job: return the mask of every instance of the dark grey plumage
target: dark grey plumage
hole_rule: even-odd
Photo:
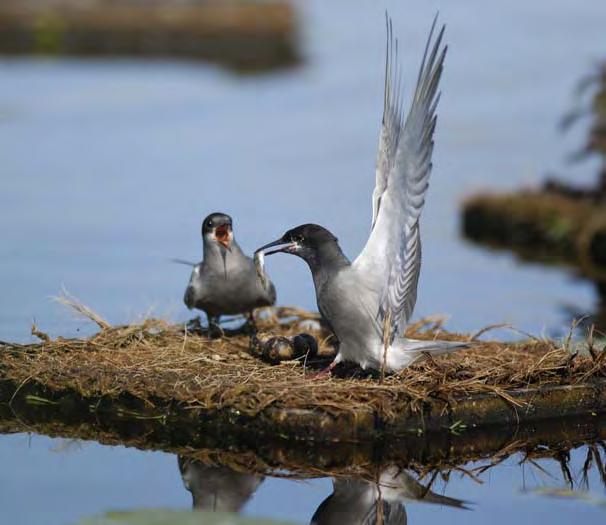
[[[411,475],[394,467],[388,467],[381,474],[377,483],[367,481],[359,479],[333,479],[333,493],[321,503],[311,520],[311,525],[339,525],[343,524],[354,525],[407,525],[407,518],[404,503],[409,502],[424,502],[458,508],[467,508],[464,501],[437,494],[422,485]]]
[[[179,468],[185,488],[192,493],[193,508],[205,510],[228,512],[239,512],[246,503],[252,496],[265,477],[238,472],[223,466],[208,466],[193,460],[179,456],[178,461]]]
[[[276,304],[276,292],[273,284],[268,278],[264,284],[257,273],[253,260],[245,255],[234,238],[231,217],[223,213],[213,213],[204,219],[202,226],[203,250],[203,260],[194,267],[184,297],[184,302],[189,309],[195,308],[205,311],[211,324],[217,322],[221,315],[250,314],[254,308]]]
[[[344,480],[333,479],[333,493],[324,500],[317,509],[311,520],[310,525],[376,525],[380,523],[384,525],[407,525],[407,516],[404,506],[397,502],[392,502],[384,500],[379,500],[375,485],[361,480],[348,479]],[[383,518],[379,522],[379,513]]]
[[[339,351],[333,365],[341,361],[353,361],[362,367],[396,371],[408,366],[429,353],[436,355],[462,348],[468,344],[448,341],[417,341],[404,337],[404,331],[415,306],[421,262],[420,216],[425,200],[430,172],[437,104],[439,99],[438,87],[447,47],[443,44],[444,26],[434,38],[436,19],[431,27],[408,114],[402,111],[400,74],[397,64],[398,41],[394,42],[391,21],[387,17],[387,50],[383,112],[372,204],[373,211],[371,232],[365,247],[353,263],[344,256],[333,234],[321,226],[306,224],[290,230],[279,239],[257,250],[284,245],[266,254],[282,251],[300,256],[308,263],[314,280],[318,308],[333,330],[339,342]]]

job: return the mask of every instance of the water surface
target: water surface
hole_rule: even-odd
[[[422,224],[425,256],[415,317],[439,313],[450,314],[449,329],[471,330],[497,322],[509,322],[526,331],[559,335],[570,325],[569,307],[590,312],[596,304],[592,285],[558,269],[520,263],[508,254],[488,252],[461,241],[457,230],[460,200],[478,189],[504,189],[539,183],[546,172],[559,172],[578,181],[591,181],[597,171],[595,163],[568,166],[566,156],[583,144],[585,131],[581,125],[564,137],[555,130],[560,117],[572,105],[575,85],[605,53],[606,2],[596,0],[513,1],[497,5],[476,0],[455,3],[414,1],[381,3],[340,1],[299,3],[304,66],[264,76],[242,76],[206,65],[160,61],[0,60],[0,339],[28,341],[31,321],[55,336],[88,332],[90,327],[48,300],[63,286],[113,323],[127,322],[149,312],[181,321],[190,315],[180,301],[188,276],[187,268],[166,262],[170,257],[200,258],[199,222],[208,212],[220,210],[233,214],[238,241],[248,252],[301,222],[317,222],[333,230],[352,259],[360,251],[368,234],[374,162],[382,102],[385,6],[391,11],[411,83],[434,11],[439,7],[450,47],[443,84],[432,182]],[[191,496],[183,489],[175,456],[83,443],[77,444],[20,434],[0,437],[0,512],[6,522],[16,524],[68,524],[82,516],[118,508],[156,507],[189,508]],[[511,461],[485,475],[484,485],[454,475],[445,490],[449,496],[476,502],[473,512],[415,503],[406,506],[409,523],[534,523],[540,517],[554,523],[603,522],[604,511],[575,499],[551,500],[520,492],[528,484],[543,483],[543,475]],[[246,514],[307,522],[332,489],[329,478],[303,482],[266,479],[243,509]],[[268,267],[278,289],[280,303],[316,308],[308,269],[295,258],[274,257]],[[560,487],[557,465],[542,465],[557,474],[546,482]],[[584,459],[583,450],[572,454],[577,471]],[[603,496],[603,488],[594,482],[592,489]]]
[[[20,434],[3,437],[0,443],[2,459],[0,507],[7,523],[19,524],[42,523],[50,525],[74,523],[83,516],[98,515],[110,510],[135,510],[139,508],[163,508],[184,510],[192,507],[192,494],[186,490],[175,455],[158,452],[137,452],[131,449]],[[385,478],[386,470],[377,474],[379,479],[400,480],[400,486],[393,481],[383,486],[383,494],[389,499],[389,488],[398,487],[405,495],[394,507],[404,506],[409,524],[427,523],[506,524],[512,523],[533,524],[540,518],[555,524],[569,524],[581,520],[585,523],[602,523],[606,515],[606,488],[594,461],[584,479],[583,469],[587,456],[587,446],[571,450],[567,466],[572,476],[572,487],[581,491],[575,496],[557,458],[527,460],[519,453],[483,473],[474,470],[487,462],[461,465],[462,471],[444,470],[447,481],[438,476],[431,487],[433,495],[421,490],[429,484],[432,476],[423,477],[419,486],[417,474],[412,470],[392,471],[397,477]],[[190,489],[196,493],[199,508],[239,508],[243,516],[272,518],[298,524],[308,524],[316,512],[320,523],[346,523],[333,516],[350,514],[365,494],[377,486],[357,479],[341,479],[340,484],[350,484],[348,496],[340,501],[324,502],[334,491],[331,477],[301,480],[248,475],[231,471],[226,467],[211,468],[197,465],[197,472],[188,472]],[[441,496],[462,501],[467,510],[458,508],[455,501],[444,500]],[[595,446],[605,460],[605,449]],[[423,496],[425,500],[414,499]]]

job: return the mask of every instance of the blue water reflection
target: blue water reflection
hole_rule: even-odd
[[[188,314],[181,302],[188,269],[166,262],[172,257],[196,259],[200,254],[199,222],[209,211],[222,210],[234,215],[237,239],[248,252],[297,223],[315,221],[336,232],[347,254],[354,257],[364,244],[369,226],[371,192],[381,104],[385,3],[300,1],[304,67],[264,76],[242,77],[213,67],[171,62],[44,60],[0,60],[0,339],[27,341],[32,319],[52,335],[84,333],[92,328],[48,300],[64,286],[112,322],[125,322],[150,312],[182,321]],[[472,0],[462,3],[409,1],[387,3],[401,39],[408,73],[414,72],[431,18],[438,7],[448,27],[449,54],[444,78],[433,178],[423,221],[425,256],[415,317],[438,313],[453,315],[446,327],[468,331],[497,322],[510,322],[532,333],[560,333],[571,320],[561,311],[564,304],[591,311],[596,301],[592,286],[557,269],[519,263],[509,255],[490,253],[464,243],[458,236],[458,206],[471,191],[538,183],[546,171],[558,171],[588,182],[596,172],[594,163],[566,166],[565,157],[585,140],[582,125],[564,137],[554,131],[559,118],[570,106],[573,87],[605,53],[606,2],[564,0],[494,3]],[[0,436],[0,514],[8,524],[67,524],[82,516],[119,508],[191,506],[173,456],[91,444],[72,445],[38,436]],[[409,523],[537,523],[604,522],[604,510],[577,500],[554,500],[521,493],[519,489],[543,482],[543,474],[510,461],[484,475],[484,485],[455,475],[444,490],[448,496],[476,502],[473,512],[422,504],[405,505]],[[333,489],[329,478],[300,482],[267,478],[244,508],[244,513],[306,523]],[[279,303],[315,308],[311,279],[302,263],[275,256],[268,267],[278,288]],[[583,465],[584,452],[572,452],[575,469]],[[540,464],[554,472],[557,485],[559,465]]]
[[[304,67],[264,76],[242,77],[215,68],[168,62],[6,60],[0,63],[0,157],[2,188],[0,192],[0,277],[5,300],[0,303],[0,334],[7,339],[25,340],[32,317],[54,333],[72,332],[81,326],[46,299],[58,293],[62,284],[113,322],[125,322],[148,311],[182,320],[187,314],[180,301],[188,270],[165,262],[173,256],[195,259],[200,254],[199,220],[211,210],[225,210],[235,217],[239,242],[249,251],[291,225],[312,220],[335,230],[346,252],[355,257],[367,237],[381,101],[384,44],[383,6],[300,3],[303,45],[307,61]],[[437,313],[452,314],[452,329],[472,329],[495,322],[511,322],[536,334],[546,327],[554,332],[569,321],[558,306],[571,298],[584,310],[595,302],[591,285],[571,279],[559,270],[519,264],[508,255],[494,255],[464,244],[458,237],[458,207],[462,198],[480,188],[505,188],[538,182],[547,170],[559,170],[589,181],[596,168],[591,163],[567,168],[563,159],[584,140],[582,125],[564,138],[555,131],[557,121],[571,104],[574,85],[604,53],[603,26],[606,9],[602,1],[585,2],[582,9],[572,0],[533,3],[511,2],[497,8],[476,0],[460,5],[440,6],[451,49],[444,78],[433,179],[423,223],[425,254],[416,317]],[[408,71],[413,75],[436,3],[410,2],[390,4]],[[315,307],[308,269],[294,261],[276,258],[270,263],[282,303]]]
[[[58,525],[74,523],[82,517],[112,510],[133,510],[141,508],[189,509],[192,505],[192,496],[184,486],[176,456],[158,452],[142,452],[121,447],[109,447],[90,442],[80,442],[17,434],[1,438],[0,446],[3,468],[0,472],[0,507],[6,523]],[[393,499],[389,489],[396,486],[400,492],[398,505],[392,504],[392,517],[397,507],[403,506],[409,523],[458,523],[533,524],[540,518],[554,524],[568,524],[582,517],[584,523],[602,523],[606,515],[604,483],[594,460],[584,483],[582,472],[588,448],[581,447],[571,451],[568,467],[574,479],[574,488],[585,491],[594,501],[570,497],[566,491],[561,498],[545,497],[542,493],[552,494],[555,488],[565,491],[570,487],[556,459],[538,459],[520,464],[524,456],[516,454],[499,465],[473,478],[461,472],[452,471],[447,482],[438,477],[432,486],[433,496],[421,490],[431,480],[429,475],[419,485],[413,472],[390,470],[382,473],[382,497],[385,502]],[[319,523],[340,523],[337,516],[353,516],[352,511],[365,508],[364,502],[372,502],[376,487],[348,479],[336,481],[341,498],[330,498],[335,489],[330,478],[295,480],[235,474],[229,483],[229,470],[213,468],[188,474],[190,489],[197,490],[200,507],[228,508],[224,500],[231,498],[231,507],[249,516],[269,517],[299,524],[309,523],[314,513]],[[468,472],[481,465],[472,463],[462,466]],[[457,500],[464,500],[469,510],[458,508]],[[397,486],[392,479],[411,478]],[[419,501],[420,496],[426,496],[425,502]],[[353,499],[342,498],[343,493]]]

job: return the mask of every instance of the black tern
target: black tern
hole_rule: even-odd
[[[329,324],[339,341],[339,352],[327,371],[341,361],[356,362],[362,367],[393,372],[408,366],[428,354],[435,355],[450,352],[469,345],[464,343],[447,341],[422,341],[405,338],[403,334],[415,306],[421,262],[421,247],[419,218],[424,204],[432,163],[433,135],[436,124],[436,110],[439,99],[438,87],[447,48],[443,43],[444,25],[434,39],[437,16],[430,30],[408,114],[404,116],[401,93],[401,75],[397,64],[398,44],[394,42],[391,20],[387,17],[387,49],[385,71],[384,103],[376,170],[376,182],[372,197],[372,219],[370,236],[361,254],[352,264],[343,253],[334,234],[319,225],[305,224],[287,231],[281,238],[258,249],[255,253],[257,258],[279,252],[294,254],[306,261],[312,273],[319,311]]]
[[[466,502],[435,493],[422,485],[409,474],[394,467],[389,467],[380,474],[379,482],[375,483],[358,479],[343,479],[333,478],[333,493],[321,503],[311,520],[311,525],[374,525],[380,523],[387,525],[407,525],[407,516],[404,503],[415,501],[436,504],[457,508],[467,509]]]
[[[177,462],[185,488],[192,493],[193,509],[228,512],[239,512],[255,492],[265,478],[261,476],[238,472],[223,466],[208,466],[180,455]]]
[[[217,326],[221,315],[249,314],[252,321],[252,310],[258,307],[275,305],[276,293],[273,283],[265,276],[261,279],[252,259],[244,254],[234,237],[231,217],[223,213],[212,213],[204,219],[201,230],[203,241],[203,260],[194,266],[184,297],[184,302],[189,309],[196,308],[204,311],[207,315],[210,327]]]

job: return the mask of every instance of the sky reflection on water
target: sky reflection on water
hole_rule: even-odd
[[[3,459],[3,468],[0,472],[0,508],[7,523],[58,525],[70,524],[84,516],[101,514],[109,510],[133,510],[144,508],[189,509],[193,499],[183,484],[175,455],[158,452],[142,452],[131,449],[20,434],[4,436],[0,441],[0,455]],[[402,500],[409,524],[432,523],[507,524],[511,523],[534,524],[539,519],[555,524],[568,524],[580,519],[585,523],[602,523],[606,514],[604,506],[606,490],[594,461],[587,479],[589,494],[594,501],[568,497],[547,497],[540,493],[568,488],[559,463],[553,459],[537,459],[534,464],[521,462],[523,456],[516,454],[498,466],[478,475],[479,481],[459,472],[452,472],[447,483],[438,477],[432,488],[435,495],[465,500],[470,510],[464,510],[444,504],[430,504],[417,502],[410,484]],[[242,515],[286,520],[298,524],[310,523],[312,517],[333,491],[332,481],[328,478],[293,480],[266,477],[250,487],[250,500],[242,494]],[[586,446],[571,450],[569,468],[575,480],[574,488],[584,490],[582,472],[587,452]],[[230,483],[213,484],[207,470],[201,486],[212,498],[220,494],[212,494],[213,486],[224,492]],[[362,498],[356,497],[341,508],[346,512]],[[360,481],[353,488],[350,480],[350,493],[360,493]],[[328,517],[325,504],[319,515],[323,520]],[[472,463],[463,466],[470,470],[482,464]],[[416,474],[400,474],[414,479]],[[383,489],[384,498],[389,498],[387,490]],[[425,486],[430,478],[425,478],[421,481]]]
[[[234,215],[237,239],[249,252],[297,223],[315,221],[335,231],[348,255],[356,256],[367,236],[381,101],[384,43],[382,3],[300,2],[305,67],[265,76],[243,77],[216,68],[171,62],[47,60],[0,60],[0,287],[0,339],[27,341],[32,319],[53,335],[71,335],[92,328],[48,300],[63,286],[112,322],[127,322],[149,311],[181,321],[189,316],[181,302],[188,269],[168,262],[169,257],[199,258],[199,222],[209,211],[222,210]],[[576,280],[563,270],[519,263],[510,255],[486,251],[462,242],[458,234],[458,206],[466,195],[481,188],[509,188],[538,183],[547,171],[557,171],[588,182],[596,172],[595,162],[567,167],[565,157],[585,140],[582,126],[561,137],[555,125],[571,104],[574,85],[604,56],[606,5],[602,0],[488,3],[477,0],[453,4],[417,1],[387,3],[402,43],[407,74],[415,73],[427,29],[437,7],[448,27],[449,54],[444,78],[432,183],[422,224],[425,256],[415,317],[438,313],[453,315],[447,327],[466,331],[497,322],[510,322],[527,331],[558,333],[569,324],[563,304],[590,311],[596,301],[591,283]],[[84,443],[57,452],[64,442],[37,436],[0,436],[0,513],[9,524],[67,524],[79,517],[118,508],[158,507],[189,508],[190,496],[182,486],[175,456]],[[420,504],[407,504],[408,523],[534,523],[603,522],[604,510],[577,500],[553,500],[519,492],[525,486],[544,483],[543,474],[510,461],[486,474],[483,485],[454,475],[445,490],[449,496],[476,502],[473,512]],[[306,523],[332,490],[329,478],[300,482],[266,478],[243,512]],[[308,268],[290,258],[275,257],[269,266],[281,303],[316,308]],[[541,461],[555,474],[545,482],[560,486],[559,466]],[[583,465],[584,453],[581,449],[571,454],[576,471]],[[593,474],[592,490],[603,497],[605,491]]]
[[[170,257],[200,258],[199,222],[208,212],[221,209],[233,215],[239,241],[248,252],[294,225],[313,220],[332,229],[351,258],[359,252],[367,236],[381,103],[384,45],[383,8],[366,3],[351,9],[341,1],[330,4],[301,3],[303,48],[307,61],[303,67],[270,75],[243,77],[212,67],[170,62],[29,60],[0,61],[1,146],[2,188],[0,195],[0,277],[5,299],[0,304],[0,334],[7,339],[26,340],[32,318],[54,334],[69,334],[81,326],[47,298],[59,293],[62,285],[113,322],[126,322],[149,311],[183,321],[188,314],[181,301],[188,269],[166,262]],[[539,182],[546,171],[561,171],[587,181],[595,175],[595,163],[566,167],[564,159],[585,140],[582,125],[564,137],[555,130],[559,118],[571,105],[574,86],[603,55],[605,42],[601,25],[606,15],[606,6],[600,1],[586,2],[581,10],[573,0],[488,6],[478,0],[455,6],[440,6],[450,48],[443,84],[433,178],[423,219],[424,259],[416,317],[438,313],[452,315],[451,328],[466,331],[497,322],[511,322],[523,330],[559,332],[570,320],[562,311],[563,302],[589,311],[596,302],[591,284],[576,280],[558,269],[519,263],[508,254],[495,254],[464,243],[458,235],[458,210],[461,199],[480,188],[510,188]],[[436,2],[389,3],[409,77],[414,76]],[[282,303],[315,308],[311,278],[301,262],[278,256],[268,265]]]

